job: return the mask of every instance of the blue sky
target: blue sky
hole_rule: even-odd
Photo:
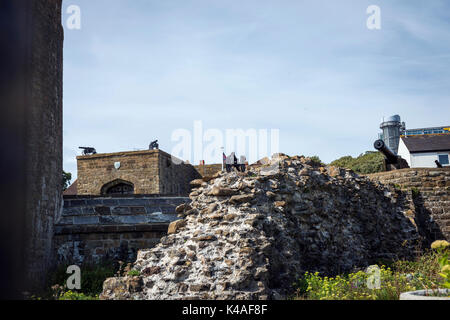
[[[280,151],[292,155],[318,155],[326,163],[345,155],[355,156],[372,148],[382,117],[400,113],[408,128],[450,125],[450,2],[444,0],[418,1],[310,0],[306,1],[222,0],[64,0],[64,12],[69,5],[78,5],[81,9],[81,30],[69,30],[66,26],[67,13],[62,14],[65,31],[64,58],[64,169],[76,175],[76,155],[80,154],[79,146],[95,146],[98,152],[113,152],[148,148],[149,141],[159,138],[161,149],[170,152],[175,143],[171,141],[172,131],[182,128],[192,130],[194,121],[201,120],[205,129],[280,129]],[[369,30],[366,26],[368,5],[378,5],[381,9],[381,30]]]

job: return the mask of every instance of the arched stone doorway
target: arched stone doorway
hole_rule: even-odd
[[[101,189],[101,194],[104,195],[127,195],[134,194],[134,185],[130,182],[119,179],[118,179],[105,184]]]

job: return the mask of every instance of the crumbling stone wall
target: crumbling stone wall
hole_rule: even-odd
[[[176,220],[175,208],[181,204],[189,202],[189,198],[177,197],[157,197],[143,196],[121,197],[101,197],[65,196],[64,201],[64,210],[55,227],[54,246],[54,254],[58,264],[70,264],[97,263],[108,260],[134,261],[138,250],[154,247],[159,241],[161,237],[167,234],[169,223]]]
[[[319,166],[308,158],[277,155],[272,159],[250,167],[247,173],[219,173],[214,180],[192,182],[196,187],[190,195],[193,203],[176,208],[181,219],[170,224],[168,234],[157,246],[149,250],[141,250],[133,267],[142,273],[139,278],[133,280],[136,285],[129,287],[130,278],[110,278],[105,281],[102,299],[278,299],[289,293],[293,282],[306,271],[318,271],[330,275],[348,272],[383,260],[413,257],[418,234],[412,217],[408,216],[402,192],[339,168]]]
[[[222,171],[222,164],[209,164],[205,165],[199,165],[194,167],[203,178],[211,177],[218,173],[218,172]]]
[[[125,181],[133,184],[135,194],[187,195],[190,193],[190,181],[200,177],[196,170],[191,165],[183,163],[179,164],[174,163],[170,155],[160,150],[147,150],[143,151],[124,152],[105,154],[99,154],[88,156],[77,156],[78,170],[77,191],[78,195],[101,195],[102,187],[109,183],[119,180]],[[120,162],[120,168],[116,169],[114,165],[116,162]]]
[[[391,184],[402,189],[409,195],[408,199],[415,211],[416,220],[421,234],[426,240],[427,245],[434,240],[445,239],[450,240],[450,168],[414,168],[410,169],[405,169],[368,175],[369,179],[386,184]]]

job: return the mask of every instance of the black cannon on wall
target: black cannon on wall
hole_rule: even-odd
[[[406,168],[410,168],[406,160],[402,158],[403,157],[397,155],[387,146],[386,145],[383,140],[377,140],[374,144],[374,148],[383,154],[385,158],[385,170],[388,171],[397,170]]]
[[[95,148],[89,147],[80,147],[78,148],[83,150],[83,155],[93,155],[97,154],[97,152]]]

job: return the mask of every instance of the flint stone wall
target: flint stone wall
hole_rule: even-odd
[[[190,201],[189,198],[177,197],[136,196],[127,198],[70,196],[64,198],[64,207],[62,216],[58,221],[55,227],[54,246],[55,254],[58,264],[71,264],[98,263],[104,260],[110,260],[133,261],[136,257],[138,249],[153,248],[159,241],[162,236],[166,235],[169,223],[177,219],[175,209],[179,205]]]
[[[413,168],[373,174],[366,176],[371,180],[380,182],[386,184],[396,185],[409,194],[409,199],[416,212],[416,220],[419,226],[422,236],[428,238],[428,243],[434,240],[445,239],[450,241],[450,168]]]
[[[403,192],[339,168],[318,166],[308,158],[278,155],[265,164],[253,166],[245,173],[221,173],[214,179],[195,184],[197,188],[190,194],[191,204],[178,207],[177,211],[184,219],[172,223],[169,228],[170,232],[152,249],[139,251],[134,267],[141,275],[135,282],[138,286],[128,286],[129,278],[110,278],[105,281],[101,299],[278,299],[292,292],[292,284],[306,271],[317,271],[329,275],[339,274],[366,267],[383,259],[413,258],[418,238],[414,217],[408,215],[409,206]]]

